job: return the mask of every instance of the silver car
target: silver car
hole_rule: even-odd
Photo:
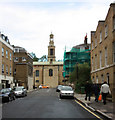
[[[74,98],[74,89],[73,91],[72,87],[68,86],[62,86],[60,92],[60,98],[65,97],[69,97]]]
[[[27,90],[22,86],[17,86],[19,87],[15,87],[14,90],[16,97],[22,97],[27,96]]]

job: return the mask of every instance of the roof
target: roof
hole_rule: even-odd
[[[33,65],[63,65],[63,62],[53,61],[51,64],[48,60],[48,62],[33,62]]]

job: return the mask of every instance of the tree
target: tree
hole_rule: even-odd
[[[37,61],[36,62],[40,59],[36,57],[35,53],[31,52],[33,53],[29,53],[33,56],[33,61]]]
[[[86,81],[89,81],[91,83],[90,71],[90,67],[88,63],[83,63],[85,64],[80,64],[76,65],[74,70],[70,75],[70,79],[69,79],[72,84],[72,81],[75,85],[75,89],[78,93],[79,91],[80,93],[81,87],[85,87]]]

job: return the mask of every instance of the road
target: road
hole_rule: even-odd
[[[96,118],[97,120],[97,117],[89,112],[78,104],[75,100],[76,99],[60,99],[58,94],[55,89],[39,89],[41,90],[32,91],[34,92],[29,92],[27,97],[19,98],[14,101],[8,103],[4,103],[2,106],[2,118],[92,118],[90,119]]]

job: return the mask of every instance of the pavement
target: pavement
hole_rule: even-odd
[[[114,109],[115,111],[114,107],[115,109],[114,105],[115,105],[112,101],[108,99],[106,105],[104,105],[102,101],[98,101],[98,102],[95,101],[95,97],[93,96],[91,96],[91,100],[89,101],[90,100],[85,100],[85,94],[75,94],[74,97],[80,102],[85,105],[85,106],[93,111],[94,111],[102,115],[111,120],[115,120],[115,115],[114,111],[115,113]]]

